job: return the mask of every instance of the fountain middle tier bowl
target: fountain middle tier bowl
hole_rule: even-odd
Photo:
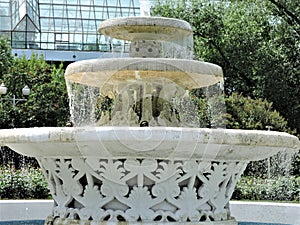
[[[86,60],[70,64],[67,68],[65,74],[66,80],[91,86],[103,88],[106,85],[116,85],[120,83],[129,83],[142,81],[161,82],[169,81],[181,86],[185,89],[189,89],[209,86],[223,80],[222,68],[217,65],[210,63],[192,60],[161,58],[104,58],[102,59],[98,59]]]
[[[237,130],[225,129],[189,128],[167,127],[43,127],[41,128],[24,128],[0,130],[0,135],[1,145],[5,145],[18,152],[24,155],[36,157],[51,157],[56,158],[83,157],[94,157],[112,159],[133,158],[166,159],[170,160],[175,159],[186,160],[193,159],[217,161],[242,161],[246,162],[254,160],[259,160],[273,155],[282,150],[296,150],[300,148],[300,143],[297,137],[285,133],[272,131]]]

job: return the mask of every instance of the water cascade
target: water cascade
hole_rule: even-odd
[[[131,41],[129,58],[108,58],[80,61],[69,65],[65,74],[70,98],[73,127],[52,127],[0,130],[0,139],[1,143],[24,155],[36,157],[43,171],[54,201],[53,211],[44,224],[78,224],[93,225],[109,223],[120,224],[165,224],[238,225],[230,213],[229,202],[235,186],[249,161],[258,160],[272,156],[281,151],[299,149],[300,144],[298,138],[285,133],[270,131],[231,130],[222,128],[221,116],[225,105],[214,97],[222,88],[223,77],[221,68],[215,64],[192,60],[192,30],[188,22],[167,18],[140,16],[141,17],[116,18],[104,21],[99,28],[100,32],[113,38]],[[207,99],[210,128],[201,126],[189,92],[194,89],[200,89],[214,100]]]

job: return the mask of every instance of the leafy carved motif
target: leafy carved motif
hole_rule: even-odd
[[[101,158],[74,158],[70,159],[62,158],[40,158],[39,162],[49,183],[49,187],[55,203],[53,211],[53,217],[57,217],[74,220],[121,221],[135,222],[140,221],[155,221],[159,222],[176,221],[180,222],[223,221],[231,219],[228,204],[236,183],[246,166],[246,162],[211,162],[195,160],[185,161],[178,160],[128,159],[99,159]]]

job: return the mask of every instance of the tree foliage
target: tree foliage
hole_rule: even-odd
[[[2,78],[3,74],[5,74],[7,73],[7,69],[9,68],[13,61],[13,57],[11,53],[11,49],[8,40],[4,39],[5,38],[0,38],[0,79]]]
[[[249,97],[244,97],[240,94],[234,93],[230,96],[225,98],[226,104],[227,113],[226,120],[226,127],[232,129],[269,130],[267,129],[287,132],[295,135],[296,132],[290,129],[285,118],[279,114],[279,112],[273,109],[273,104],[264,99],[253,99]]]
[[[7,99],[12,99],[14,94],[18,98],[25,98],[22,95],[22,88],[26,85],[30,86],[31,91],[26,102],[18,102],[14,107],[11,101],[2,101],[0,115],[1,115],[0,124],[0,128],[29,127],[54,126],[63,126],[69,119],[69,115],[68,98],[63,74],[64,72],[62,65],[58,67],[49,64],[41,57],[34,55],[28,60],[24,57],[14,59],[6,74],[1,77],[6,86],[8,91],[4,97]]]
[[[166,0],[164,1],[158,1],[153,10],[153,14],[162,16],[179,18],[188,21],[192,26],[194,33],[194,37],[195,57],[214,63],[218,64],[223,68],[225,80],[225,89],[227,96],[235,92],[241,93],[245,96],[266,99],[288,120],[289,126],[296,128],[300,133],[300,53],[299,19],[300,11],[299,1],[267,0],[262,1],[256,0],[239,1],[183,0],[184,1]]]
[[[0,128],[4,129],[20,127],[64,126],[69,119],[69,108],[66,87],[63,74],[64,72],[62,65],[58,67],[47,63],[43,58],[33,54],[29,60],[24,57],[14,59],[11,54],[8,42],[4,40],[0,40],[1,61],[0,62],[1,74],[0,78],[7,88],[7,94],[3,95],[0,104]],[[14,164],[15,168],[19,168],[25,164],[32,164],[36,166],[35,160],[21,156],[6,147],[1,147],[0,154],[0,164]],[[26,101],[17,101],[15,106],[12,100],[14,96],[18,99],[23,99],[26,97],[22,95],[22,88],[27,84],[31,91]]]
[[[225,98],[226,108],[227,108],[226,121],[226,127],[232,129],[268,130],[267,129],[286,132],[291,134],[296,135],[296,131],[289,128],[287,121],[279,112],[273,109],[273,104],[264,99],[253,99],[249,97],[245,97],[240,94],[234,93],[230,96]],[[286,153],[280,153],[268,159],[252,162],[249,163],[244,173],[246,175],[258,177],[277,176],[285,176],[289,174],[300,176],[300,151],[298,156],[288,152]]]

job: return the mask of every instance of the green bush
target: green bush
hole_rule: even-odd
[[[291,177],[284,176],[286,177],[278,177],[270,179],[266,179],[255,177],[242,177],[238,183],[233,194],[232,199],[239,200],[259,200],[282,201],[293,201],[300,202],[300,177],[290,176]]]
[[[250,162],[245,170],[244,175],[238,183],[233,196],[234,199],[259,200],[292,201],[300,201],[300,153],[293,155],[290,153],[280,153],[270,158],[258,161]],[[267,130],[269,126],[273,130],[285,132],[296,135],[296,131],[289,128],[286,119],[280,115],[277,111],[273,109],[272,103],[262,99],[253,99],[249,97],[242,96],[242,94],[233,93],[233,94],[225,98],[225,102],[227,111],[226,118],[226,128],[232,129]],[[269,175],[271,178],[267,179]]]
[[[47,187],[47,182],[46,182],[40,169],[32,168],[25,168],[17,170],[13,167],[0,167],[0,199],[45,199],[50,197],[49,191]]]
[[[234,93],[225,99],[226,103],[227,117],[226,127],[231,129],[235,129],[266,130],[269,128],[272,130],[287,132],[291,134],[296,134],[296,130],[291,130],[288,126],[287,120],[283,117],[275,110],[273,109],[273,105],[272,103],[262,99],[253,99],[249,97],[242,96],[242,94]]]
[[[289,129],[287,120],[283,117],[277,111],[273,109],[272,103],[262,99],[253,99],[249,97],[245,97],[240,94],[234,93],[225,99],[227,112],[226,117],[226,128],[232,129],[266,130],[269,129],[276,131],[286,132],[296,136],[296,130]],[[300,152],[296,155],[292,156],[291,153],[284,154],[280,153],[270,158],[270,161],[272,166],[271,171],[272,175],[285,175],[289,174],[297,176],[300,176],[300,156]],[[255,176],[266,177],[267,171],[267,159],[255,162],[250,162],[244,174],[251,176]]]

